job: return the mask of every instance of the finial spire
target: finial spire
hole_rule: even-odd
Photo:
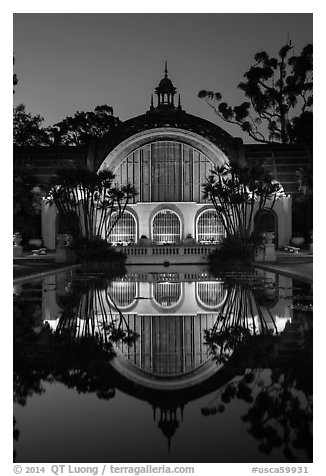
[[[169,77],[168,76],[167,61],[165,61],[165,78]]]

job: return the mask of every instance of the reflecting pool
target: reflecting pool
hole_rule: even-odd
[[[14,286],[14,459],[18,462],[52,463],[131,462],[207,462],[312,462],[312,291],[310,285],[261,270],[244,273],[227,273],[212,277],[204,266],[169,266],[171,267],[129,266],[124,276],[113,278],[104,274],[85,273],[79,270],[66,271]]]

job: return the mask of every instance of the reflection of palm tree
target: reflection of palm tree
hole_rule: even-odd
[[[56,381],[64,383],[68,388],[73,388],[82,393],[95,392],[98,398],[107,399],[114,397],[115,389],[113,385],[114,379],[110,366],[110,360],[114,354],[111,342],[123,341],[128,343],[137,338],[136,334],[129,331],[126,320],[105,289],[111,278],[107,276],[83,279],[79,282],[72,283],[72,292],[66,300],[66,305],[55,332],[51,331],[48,323],[42,324],[35,329],[30,303],[20,302],[15,303],[14,312],[14,400],[17,404],[26,405],[27,399],[35,393],[41,394],[45,391],[44,383]],[[79,329],[80,320],[84,323],[83,327]],[[110,306],[105,304],[109,302]]]
[[[259,451],[268,455],[274,448],[281,448],[286,460],[296,460],[296,451],[304,449],[310,462],[312,458],[312,403],[311,399],[312,391],[310,332],[308,331],[302,335],[300,366],[298,362],[298,355],[291,361],[293,366],[289,367],[289,360],[282,360],[282,353],[287,331],[287,326],[282,335],[278,335],[274,319],[267,305],[265,306],[263,288],[249,281],[245,282],[229,282],[227,299],[212,329],[206,330],[206,342],[214,356],[230,375],[240,375],[218,391],[208,406],[202,409],[202,414],[207,416],[225,412],[225,405],[236,399],[242,400],[251,405],[242,420],[250,425],[248,431],[259,443]],[[247,370],[256,368],[269,370]],[[285,369],[278,369],[281,364]]]
[[[114,301],[108,289],[109,277],[105,276],[92,276],[86,280],[86,286],[80,283],[79,287],[80,299],[78,305],[73,308],[69,307],[64,310],[58,324],[56,331],[56,335],[63,335],[70,336],[73,340],[80,341],[88,339],[93,339],[105,349],[109,349],[112,353],[112,343],[122,342],[131,345],[138,336],[135,332],[131,330],[125,317]]]
[[[227,362],[236,348],[246,341],[251,336],[256,336],[260,334],[269,334],[278,333],[274,317],[268,306],[265,305],[261,298],[261,291],[265,285],[263,282],[254,279],[253,275],[244,279],[240,279],[226,280],[227,296],[212,328],[205,330],[205,341],[216,359],[221,363]]]

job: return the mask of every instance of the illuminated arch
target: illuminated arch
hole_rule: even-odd
[[[196,282],[196,297],[197,301],[200,305],[206,309],[215,309],[223,305],[226,299],[227,295],[227,290],[225,289],[222,281],[203,281],[201,282]]]
[[[132,281],[114,280],[110,285],[107,290],[109,295],[109,297],[118,308],[123,309],[128,308],[133,305],[136,299],[137,289],[137,281]]]
[[[214,209],[206,209],[199,214],[196,221],[196,240],[199,242],[207,242],[218,243],[222,241],[225,236],[225,230],[222,223]]]
[[[182,288],[180,282],[161,282],[153,284],[153,297],[156,302],[160,307],[169,308],[174,307],[180,302],[182,295]]]
[[[179,216],[176,212],[169,209],[163,209],[154,215],[152,222],[152,239],[154,243],[159,244],[169,243],[170,244],[177,243],[181,243],[181,220]]]
[[[204,137],[192,132],[170,127],[149,130],[138,133],[122,142],[108,154],[98,170],[109,169],[115,174],[117,183],[122,184],[128,182],[133,183],[139,194],[133,199],[133,203],[140,202],[184,202],[194,201],[198,203],[206,202],[202,193],[202,184],[215,166],[219,166],[228,161],[227,157],[219,148]]]
[[[124,244],[135,243],[137,240],[137,222],[133,214],[126,210],[115,225],[109,237],[110,242],[114,244],[120,243]],[[110,228],[111,223],[115,220],[117,214],[113,214],[108,223],[106,228]]]

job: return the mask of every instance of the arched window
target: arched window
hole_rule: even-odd
[[[217,243],[222,241],[225,236],[225,231],[223,226],[215,210],[210,209],[203,212],[199,217],[197,221],[197,241],[204,243]]]
[[[199,203],[206,203],[210,201],[203,197],[202,184],[215,166],[210,158],[197,148],[178,141],[167,140],[148,143],[136,149],[125,158],[114,171],[115,175],[115,181],[119,184],[133,183],[139,194],[132,199],[131,203],[144,202],[166,202],[195,201]]]
[[[164,282],[162,283],[155,283],[153,286],[153,294],[154,298],[159,305],[165,307],[171,307],[177,304],[181,297],[181,283],[177,282],[177,283]]]
[[[108,292],[115,305],[119,308],[120,307],[129,307],[134,301],[136,297],[136,281],[113,281],[108,288]]]
[[[196,293],[198,301],[204,306],[210,308],[215,308],[223,303],[226,297],[227,293],[223,286],[223,282],[215,281],[206,281],[202,282],[196,282]]]
[[[277,216],[274,210],[266,209],[260,209],[256,214],[254,218],[254,232],[256,236],[260,236],[261,233],[268,232],[274,232],[275,234],[274,242],[277,247],[278,242],[277,221]]]
[[[180,220],[178,216],[175,212],[168,210],[163,210],[154,216],[152,227],[152,234],[154,243],[160,244],[171,243],[179,243],[181,236],[181,225]]]
[[[108,239],[111,243],[115,244],[120,243],[124,244],[128,244],[136,242],[136,223],[135,219],[131,213],[126,210],[115,225]],[[110,228],[112,222],[114,222],[116,218],[116,214],[113,214],[108,224],[108,228]]]

